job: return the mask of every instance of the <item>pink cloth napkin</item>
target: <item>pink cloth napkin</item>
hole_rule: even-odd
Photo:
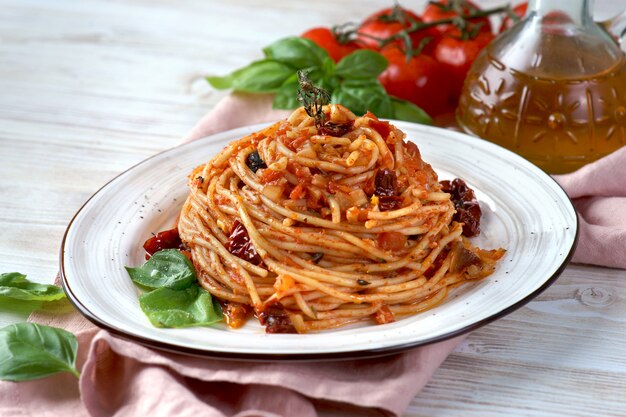
[[[319,409],[346,409],[353,415],[401,415],[411,400],[424,386],[438,367],[464,337],[457,338],[383,358],[334,362],[298,363],[236,362],[186,356],[154,350],[118,338],[90,324],[77,311],[66,314],[34,313],[30,321],[68,329],[77,334],[79,342],[78,366],[82,373],[79,383],[70,374],[62,374],[35,381],[19,383],[0,382],[0,416],[148,416],[155,417],[177,416],[238,417],[315,417]],[[626,177],[626,148],[573,174],[556,177],[573,198],[581,218],[580,243],[574,259],[579,262],[626,268],[626,262],[621,256],[626,245],[626,188],[620,179]],[[189,141],[217,132],[253,123],[274,121],[288,113],[271,110],[271,98],[266,96],[231,95],[222,100],[183,140]]]
[[[579,242],[572,261],[574,262],[626,269],[626,145],[611,154],[570,174],[554,176],[572,200],[578,213],[579,223]]]

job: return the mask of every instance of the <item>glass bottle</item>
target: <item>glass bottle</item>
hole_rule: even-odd
[[[484,49],[474,63],[466,79],[457,111],[457,121],[465,131],[501,145],[523,156],[551,174],[570,172],[613,151],[626,144],[626,57],[613,37],[591,18],[591,2],[587,0],[531,0],[526,17],[500,36]]]

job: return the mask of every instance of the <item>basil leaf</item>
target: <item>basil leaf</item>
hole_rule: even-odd
[[[433,122],[430,116],[424,111],[420,108],[414,104],[410,102],[392,97],[392,102],[394,117],[395,119],[419,123],[423,124],[432,125]]]
[[[308,39],[297,37],[289,37],[275,42],[263,49],[266,58],[285,64],[295,69],[305,69],[311,67],[318,67],[322,66],[323,62],[329,55],[325,50]]]
[[[231,88],[237,91],[256,93],[273,92],[277,91],[282,84],[291,76],[295,73],[294,69],[282,63],[271,60],[264,60],[254,62],[247,66],[235,71],[229,75],[222,77],[206,77],[207,81],[216,89],[224,89]]]
[[[297,81],[285,84],[279,89],[274,98],[273,103],[273,109],[277,109],[290,110],[295,109],[301,106],[301,105],[297,98],[297,92],[299,85]]]
[[[12,381],[22,381],[40,378],[60,372],[70,372],[78,377],[79,375],[75,365],[77,348],[77,341],[74,335],[62,329],[40,325],[33,323],[21,323],[10,325],[0,329],[0,352],[4,353],[0,357],[0,379]]]
[[[48,304],[47,302],[23,300],[7,297],[2,296],[0,299],[0,313],[10,315],[17,315],[16,319],[22,319],[27,316],[34,311],[42,309],[44,304]]]
[[[0,285],[3,286],[8,286],[21,283],[28,282],[27,278],[26,280],[26,275],[16,272],[12,272],[10,273],[6,273],[0,274]]]
[[[341,85],[341,82],[338,77],[332,76],[330,77],[325,77],[320,80],[317,84],[318,87],[323,88],[330,92],[334,91],[337,88]]]
[[[348,79],[374,79],[387,68],[388,62],[382,55],[374,51],[362,49],[354,52],[344,57],[337,65],[335,71],[335,75]]]
[[[386,94],[386,91],[380,82],[375,78],[370,78],[368,79],[351,79],[345,80],[340,84],[348,88],[362,88],[376,90],[377,94],[381,92]]]
[[[165,287],[173,289],[183,289],[192,285],[196,280],[196,274],[192,263],[186,256],[176,249],[167,249],[156,252],[144,265],[134,268],[126,267],[127,272],[135,283],[148,288],[156,288]]]
[[[225,76],[207,76],[206,79],[213,88],[220,90],[228,89],[232,87],[233,83],[233,73]]]
[[[384,89],[376,79],[371,81],[359,83],[349,82],[345,82],[334,91],[331,98],[332,102],[345,106],[358,115],[362,115],[368,111],[373,113],[382,118],[389,118],[393,117],[393,110],[390,96],[388,96]]]
[[[335,72],[336,66],[335,62],[329,57],[328,57],[324,59],[324,60],[321,67],[322,73],[327,77],[333,76]]]
[[[17,272],[0,274],[0,296],[18,300],[31,301],[54,301],[64,298],[65,294],[61,288],[53,285],[34,283],[26,279],[26,275]]]
[[[211,295],[196,284],[183,290],[174,290],[167,288],[160,288],[140,296],[139,301],[142,309],[151,322],[155,327],[176,328],[195,326],[206,326],[222,320],[221,308],[217,302],[213,302]]]

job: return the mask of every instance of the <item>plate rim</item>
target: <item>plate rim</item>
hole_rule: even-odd
[[[268,122],[242,126],[209,135],[190,142],[181,143],[173,147],[166,149],[140,161],[116,175],[104,184],[85,201],[74,214],[64,232],[59,251],[59,273],[62,287],[70,302],[85,318],[98,327],[126,340],[132,341],[151,348],[174,353],[203,357],[241,361],[327,361],[353,359],[366,359],[391,355],[415,348],[451,339],[473,331],[497,320],[524,306],[552,285],[562,273],[571,261],[578,243],[580,232],[580,221],[570,197],[554,178],[521,156],[501,146],[478,137],[471,136],[462,132],[404,121],[389,119],[388,121],[395,124],[416,126],[420,129],[445,131],[468,139],[481,141],[489,146],[493,146],[537,170],[561,189],[571,210],[575,215],[575,232],[570,249],[557,269],[538,288],[515,303],[484,318],[459,329],[428,339],[398,344],[392,346],[336,352],[284,354],[227,352],[195,348],[157,340],[130,333],[106,322],[95,314],[74,294],[68,281],[65,270],[65,247],[69,232],[76,219],[90,201],[121,176],[152,159],[200,140],[204,140],[218,134],[226,134],[251,128],[253,132],[268,125]]]

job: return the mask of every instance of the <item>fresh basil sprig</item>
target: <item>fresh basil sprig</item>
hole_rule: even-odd
[[[65,294],[61,288],[53,285],[35,283],[28,280],[25,275],[17,272],[0,274],[0,297],[5,297],[17,300],[30,301],[55,301],[65,298]]]
[[[371,50],[362,49],[351,53],[335,64],[326,51],[310,40],[297,37],[289,37],[275,42],[263,49],[265,59],[254,62],[223,77],[210,76],[205,79],[216,89],[232,89],[236,91],[255,93],[275,93],[273,105],[274,109],[294,109],[301,106],[296,97],[298,87],[297,70],[305,70],[314,84],[329,91],[332,97],[331,102],[344,105],[360,116],[369,111],[382,118],[405,120],[425,124],[432,124],[432,119],[422,110],[410,102],[389,96],[377,78],[384,71],[388,64],[387,60],[380,54]]]
[[[196,283],[196,273],[193,265],[186,256],[176,249],[165,249],[157,252],[142,266],[134,268],[126,267],[130,277],[136,284],[149,291],[140,295],[139,302],[141,309],[155,327],[178,328],[194,326],[208,326],[223,319],[220,305],[212,299],[211,295]]]
[[[62,329],[31,323],[19,323],[0,328],[0,379],[11,381],[23,381],[41,378],[60,372],[69,372],[78,377],[79,373],[76,368],[76,354],[78,344],[76,338],[73,334]]]

